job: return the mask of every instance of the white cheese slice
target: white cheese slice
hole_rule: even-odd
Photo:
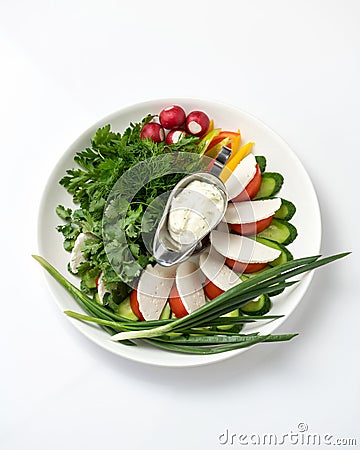
[[[103,300],[106,293],[110,293],[110,292],[106,287],[103,278],[103,272],[102,272],[99,277],[97,283],[97,290],[100,301],[103,303]]]
[[[173,267],[164,267],[157,264],[153,267],[150,265],[143,271],[140,277],[137,289],[137,297],[140,311],[142,314],[145,320],[158,320],[165,305],[174,282],[175,273],[176,269]]]
[[[178,266],[176,273],[176,286],[183,304],[186,310],[189,314],[199,308],[205,304],[205,296],[200,277],[199,270],[198,266],[193,263],[189,261],[185,261]]]
[[[265,263],[273,261],[280,256],[281,251],[262,244],[244,236],[219,232],[214,230],[210,236],[211,243],[217,252],[226,257],[231,259],[245,263]]]
[[[245,189],[248,184],[254,177],[256,173],[256,160],[254,155],[251,153],[247,156],[239,163],[226,181],[225,186],[230,200],[236,197]]]
[[[70,258],[69,265],[70,263],[70,268],[73,273],[77,273],[78,269],[78,268],[81,263],[86,261],[84,256],[82,252],[82,249],[86,240],[90,239],[94,239],[94,236],[88,233],[80,233],[75,241],[74,246],[71,253]]]
[[[241,281],[238,275],[228,267],[225,264],[225,258],[217,252],[212,246],[209,252],[205,252],[201,254],[200,259],[200,268],[206,277],[222,291],[226,291],[237,285],[241,283]]]
[[[280,208],[281,204],[281,198],[275,198],[273,199],[250,201],[238,202],[232,203],[228,205],[227,210],[225,214],[224,219],[227,223],[236,224],[245,224],[257,222],[264,219],[271,217]]]

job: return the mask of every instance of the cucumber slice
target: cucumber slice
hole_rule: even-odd
[[[93,297],[93,300],[97,303],[101,305],[103,305],[103,303],[101,301],[99,296],[97,292],[96,292]]]
[[[287,245],[294,241],[297,236],[297,231],[295,227],[287,221],[279,219],[273,219],[271,223],[267,228],[257,235],[257,237],[262,237],[281,244]]]
[[[169,303],[166,303],[164,307],[160,316],[160,320],[165,320],[170,319],[172,313],[171,310]]]
[[[278,211],[277,210],[274,217],[280,219],[287,220],[287,221],[291,219],[295,213],[296,209],[295,205],[291,202],[285,199],[281,199],[281,206]]]
[[[264,172],[262,175],[262,179],[259,191],[254,199],[264,199],[273,196],[279,192],[282,186],[284,180],[283,176],[279,173],[273,172]]]
[[[259,166],[261,173],[265,172],[266,166],[266,162],[267,164],[266,158],[263,156],[261,156],[257,155],[259,156],[255,156],[256,161]]]
[[[267,314],[270,310],[272,305],[271,302],[270,298],[267,294],[263,294],[260,296],[255,300],[251,301],[242,307],[240,308],[241,312],[242,312],[247,315],[263,315]]]
[[[221,316],[222,317],[239,317],[240,315],[239,309],[237,309]],[[216,327],[218,330],[227,331],[231,329],[236,325],[234,324],[231,324],[227,325],[220,325]]]
[[[133,312],[131,308],[130,301],[130,297],[128,297],[122,301],[118,306],[117,313],[118,314],[123,317],[130,320],[137,321],[138,321],[138,319]]]
[[[99,277],[100,273],[99,269],[93,268],[91,269],[86,271],[85,273],[81,274],[82,278],[82,280],[85,284],[88,289],[92,289],[96,288],[96,279]]]
[[[283,245],[277,242],[272,241],[268,239],[256,236],[256,241],[268,246],[269,247],[276,249],[281,251],[281,255],[275,260],[269,263],[269,266],[276,266],[292,260],[293,260],[293,256],[289,250]]]

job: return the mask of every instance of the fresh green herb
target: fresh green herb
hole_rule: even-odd
[[[140,162],[170,152],[198,152],[197,144],[200,138],[192,136],[186,136],[177,143],[171,145],[171,148],[164,143],[155,143],[150,139],[140,139],[140,133],[143,125],[151,121],[154,116],[148,115],[139,123],[131,124],[122,134],[112,131],[109,124],[98,129],[89,146],[75,155],[74,160],[79,167],[68,170],[65,176],[60,181],[79,208],[73,210],[60,205],[56,208],[57,215],[65,222],[56,228],[63,234],[65,250],[71,251],[77,238],[80,233],[89,233],[93,239],[87,239],[82,251],[87,262],[80,264],[78,273],[82,279],[81,287],[87,294],[95,293],[96,276],[102,272],[105,285],[111,292],[107,299],[107,306],[115,311],[119,302],[127,296],[129,291],[127,283],[139,276],[139,269],[144,268],[152,259],[143,242],[141,234],[143,228],[146,232],[146,225],[151,228],[151,207],[146,218],[149,223],[142,224],[144,212],[153,201],[162,194],[172,189],[185,174],[173,174],[151,180],[139,191],[131,202],[126,204],[126,214],[121,224],[116,223],[117,228],[121,228],[125,232],[126,246],[134,257],[125,262],[121,249],[114,238],[114,254],[121,259],[123,272],[113,271],[117,261],[110,261],[105,251],[102,230],[104,210],[110,193],[118,179],[128,170]],[[107,210],[107,218],[117,220],[121,199],[115,198]],[[152,216],[156,216],[155,210]]]

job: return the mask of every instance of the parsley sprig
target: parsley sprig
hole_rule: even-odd
[[[114,185],[123,174],[138,163],[169,152],[198,152],[199,137],[186,136],[177,143],[169,146],[164,143],[155,143],[150,139],[140,139],[141,128],[155,117],[148,115],[140,123],[133,123],[122,133],[112,131],[110,124],[98,129],[89,146],[75,155],[74,160],[77,166],[67,171],[65,176],[60,180],[60,184],[67,190],[76,206],[72,209],[59,205],[56,209],[57,214],[63,222],[56,229],[63,234],[65,250],[71,251],[78,235],[83,232],[92,236],[86,240],[83,250],[86,261],[79,266],[79,274],[82,278],[81,288],[85,292],[95,294],[96,290],[83,280],[91,276],[94,280],[103,272],[103,279],[111,294],[106,296],[108,306],[115,311],[117,305],[129,292],[128,283],[139,275],[139,267],[144,268],[152,259],[143,242],[141,234],[144,229],[143,216],[149,205],[162,194],[171,190],[185,174],[172,174],[152,180],[143,187],[128,206],[125,217],[120,225],[125,232],[127,245],[136,262],[129,261],[123,264],[124,270],[120,273],[114,270],[106,254],[102,234],[102,223],[105,206],[109,195]],[[116,198],[107,210],[107,217],[111,218],[111,208],[116,219],[119,210]],[[115,253],[121,257],[121,249],[116,248]]]

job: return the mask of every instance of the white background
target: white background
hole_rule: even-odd
[[[64,449],[222,449],[218,438],[226,429],[239,434],[296,432],[298,423],[307,423],[311,433],[330,434],[340,438],[357,438],[360,444],[359,365],[358,204],[360,65],[360,4],[356,1],[188,1],[176,2],[156,1],[0,1],[0,39],[1,253],[2,283],[0,337],[1,354],[0,411],[0,446],[1,450]],[[323,218],[323,254],[352,250],[353,255],[316,273],[310,288],[297,310],[279,331],[300,332],[300,336],[288,344],[262,344],[240,356],[211,366],[185,369],[156,368],[128,361],[98,348],[79,333],[57,308],[47,289],[40,269],[29,255],[37,251],[36,224],[40,198],[49,174],[64,151],[83,130],[105,115],[126,105],[154,98],[179,96],[210,98],[232,104],[259,117],[285,138],[295,151],[310,174],[318,194]]]

